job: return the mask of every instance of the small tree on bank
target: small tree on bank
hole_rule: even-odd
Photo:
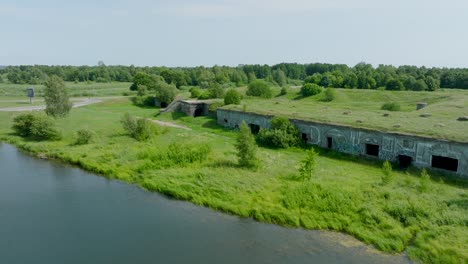
[[[237,105],[240,104],[241,100],[241,96],[240,95],[236,90],[232,89],[230,91],[229,89],[224,98],[224,104],[226,105],[233,104]]]
[[[239,134],[237,138],[237,143],[235,146],[238,152],[237,155],[239,159],[238,161],[240,166],[244,167],[253,168],[257,168],[259,164],[259,161],[257,157],[257,146],[255,142],[255,139],[246,123],[242,122],[240,126],[240,130]]]
[[[317,155],[317,154],[314,149],[310,149],[307,153],[306,157],[301,161],[301,165],[299,169],[301,180],[310,180],[313,174],[315,167],[316,162],[315,159]]]
[[[64,81],[59,77],[54,75],[54,76],[49,77],[45,83],[44,96],[46,107],[45,111],[47,115],[51,116],[55,118],[63,117],[67,116],[72,107],[72,103],[70,102],[68,93],[66,89]]]

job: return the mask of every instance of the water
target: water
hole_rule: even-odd
[[[336,233],[290,229],[223,214],[185,202],[168,199],[160,195],[142,190],[134,186],[96,176],[75,168],[54,162],[37,159],[21,153],[12,146],[0,143],[0,263],[165,263],[409,263],[405,257],[384,255],[364,246],[348,236]]]

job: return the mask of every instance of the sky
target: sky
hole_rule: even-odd
[[[0,0],[0,65],[95,65],[102,60],[106,65],[177,66],[260,64],[274,64],[284,62],[311,63],[316,62],[354,65],[360,62],[366,62],[375,65],[381,64],[447,67],[468,67],[468,1],[464,0],[219,0],[83,0],[76,1],[42,0]]]

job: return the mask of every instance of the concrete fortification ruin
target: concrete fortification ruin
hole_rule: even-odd
[[[468,178],[468,143],[457,142],[397,133],[384,132],[360,128],[355,128],[346,126],[314,122],[294,119],[289,120],[297,127],[301,134],[301,138],[309,144],[331,149],[348,154],[366,156],[399,163],[401,167],[406,167],[412,165],[418,167],[435,169],[453,173],[461,177]],[[224,109],[217,109],[217,121],[219,125],[230,128],[237,128],[243,120],[251,127],[252,131],[257,131],[261,128],[269,128],[272,116],[258,114]]]

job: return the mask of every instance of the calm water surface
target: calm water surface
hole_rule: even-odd
[[[142,190],[134,186],[96,176],[75,168],[54,162],[36,159],[20,152],[10,145],[0,143],[0,263],[139,263],[409,263],[405,257],[384,255],[364,246],[347,236],[335,233],[283,228],[223,214],[185,202],[170,200],[160,195]]]

